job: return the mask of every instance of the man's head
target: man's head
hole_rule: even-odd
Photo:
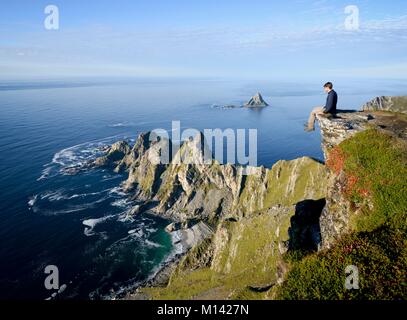
[[[331,82],[327,82],[324,86],[324,90],[327,94],[328,93],[333,89],[333,84]]]

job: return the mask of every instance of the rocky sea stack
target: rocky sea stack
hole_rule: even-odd
[[[265,101],[260,93],[258,93],[252,97],[248,102],[243,105],[246,107],[250,107],[254,108],[259,107],[264,107],[269,106],[267,102],[265,102]]]

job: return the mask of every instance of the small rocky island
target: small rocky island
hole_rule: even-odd
[[[253,108],[261,107],[265,107],[270,106],[264,100],[261,94],[259,92],[251,98],[244,106],[247,107]]]
[[[239,108],[261,108],[269,106],[269,104],[263,99],[262,95],[258,92],[247,102],[242,105],[236,105],[232,104],[228,105],[213,105],[214,108],[230,109]]]

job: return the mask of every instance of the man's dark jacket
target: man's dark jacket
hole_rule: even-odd
[[[338,99],[337,93],[333,90],[331,90],[328,94],[326,104],[324,108],[324,111],[325,113],[336,114],[337,103]]]

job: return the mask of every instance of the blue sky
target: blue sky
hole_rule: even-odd
[[[45,1],[35,0],[0,0],[0,77],[5,79],[41,77],[82,76],[134,76],[215,77],[241,79],[358,78],[407,78],[407,0],[359,0],[355,1],[301,0],[272,1],[260,0],[216,0],[152,0],[148,1],[134,0]],[[58,5],[60,15],[60,29],[51,31],[44,28],[44,8],[50,4]],[[347,5],[355,5],[359,8],[360,31],[346,31],[344,23],[348,15],[344,11]]]

